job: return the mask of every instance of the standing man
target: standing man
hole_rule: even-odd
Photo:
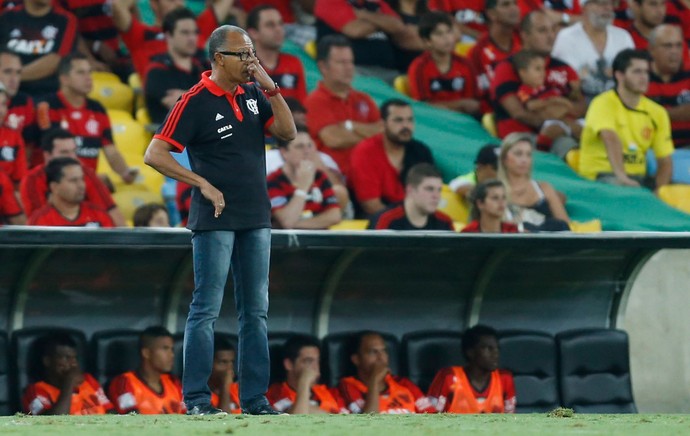
[[[295,138],[296,130],[291,113],[277,86],[259,63],[250,37],[242,28],[225,25],[215,30],[209,40],[209,52],[212,57],[212,70],[203,74],[201,81],[181,97],[155,135],[145,154],[145,162],[163,174],[193,186],[188,227],[194,232],[192,237],[195,277],[195,288],[185,331],[183,389],[184,400],[190,414],[202,415],[226,413],[211,406],[211,392],[207,384],[213,364],[213,327],[219,313],[229,270],[232,265],[235,300],[239,318],[239,362],[240,404],[244,413],[262,415],[278,414],[268,403],[265,395],[268,385],[270,371],[266,323],[268,306],[268,278],[270,247],[270,206],[266,186],[264,128],[281,141]],[[180,151],[188,149],[192,171],[185,169],[170,155],[170,151]]]

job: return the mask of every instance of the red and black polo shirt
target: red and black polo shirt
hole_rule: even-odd
[[[119,50],[119,44],[118,33],[112,17],[112,0],[60,0],[62,7],[74,14],[77,19],[79,32],[83,38],[89,41],[100,41],[115,51]]]
[[[646,94],[648,97],[666,108],[674,107],[690,103],[690,70],[682,70],[682,69],[672,77],[669,82],[663,82],[660,76],[650,70],[650,81],[648,90]],[[690,147],[690,121],[672,121],[671,127],[674,144],[677,148],[686,147]]]
[[[443,212],[438,211],[428,216],[427,222],[424,227],[416,227],[407,218],[403,203],[398,205],[388,208],[375,217],[369,225],[369,229],[384,230],[395,230],[410,231],[414,230],[439,231],[453,231],[454,227],[452,219]]]
[[[214,218],[214,208],[212,203],[204,198],[198,188],[193,188],[187,228],[195,231],[214,230],[239,230],[271,227],[270,204],[266,186],[264,130],[273,123],[273,112],[269,101],[260,88],[252,82],[239,85],[233,94],[227,93],[210,79],[211,71],[202,73],[201,81],[182,96],[171,110],[154,137],[170,144],[178,152],[187,149],[192,170],[207,180],[224,194],[225,208],[219,218]]]

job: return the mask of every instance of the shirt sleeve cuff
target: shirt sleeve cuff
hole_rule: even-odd
[[[178,153],[184,151],[185,147],[178,142],[171,138],[158,134],[157,134],[152,138],[161,140],[167,143],[168,143],[174,147],[174,151]]]

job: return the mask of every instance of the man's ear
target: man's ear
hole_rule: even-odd
[[[293,362],[289,359],[288,358],[284,358],[283,360],[283,364],[286,371],[292,371],[294,367],[294,366]]]

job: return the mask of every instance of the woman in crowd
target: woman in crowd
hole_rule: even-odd
[[[518,228],[515,224],[503,221],[507,207],[507,197],[505,187],[500,180],[492,179],[479,183],[475,188],[472,195],[471,222],[461,230],[462,233],[518,233]]]

